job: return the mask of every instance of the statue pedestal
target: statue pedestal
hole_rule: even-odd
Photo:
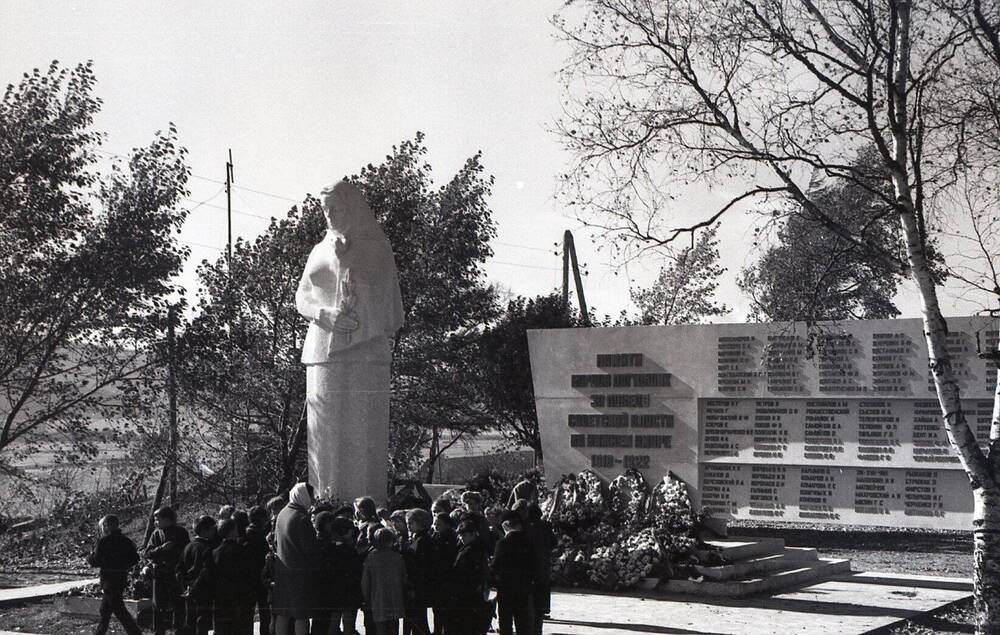
[[[358,496],[370,496],[378,500],[384,499],[387,487],[391,352],[387,338],[377,338],[334,354],[328,363],[307,365],[308,451],[309,482],[316,488],[316,496],[350,502]]]

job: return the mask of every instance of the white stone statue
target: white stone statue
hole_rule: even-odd
[[[343,180],[321,192],[328,230],[324,239],[310,252],[296,295],[297,311],[311,322],[305,339],[301,361],[306,365],[308,425],[307,439],[309,479],[319,495],[349,500],[366,494],[381,499],[386,493],[389,426],[390,371],[393,339],[404,318],[397,271],[391,247],[361,191],[353,184]]]

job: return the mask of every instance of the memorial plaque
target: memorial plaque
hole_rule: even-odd
[[[920,320],[878,320],[817,324],[736,324],[529,331],[536,400],[547,473],[557,475],[593,468],[609,479],[634,466],[654,482],[670,470],[687,482],[696,501],[724,517],[915,527],[966,528],[971,521],[972,501],[967,479],[943,429]],[[962,390],[964,414],[981,444],[986,444],[991,423],[996,370],[977,356],[978,349],[996,349],[998,330],[988,317],[949,318],[948,346]]]

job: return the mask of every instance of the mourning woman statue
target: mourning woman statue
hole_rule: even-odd
[[[308,413],[308,455],[309,481],[320,495],[350,500],[363,495],[382,497],[386,490],[389,423],[390,371],[393,338],[404,318],[396,267],[391,247],[360,189],[344,179],[321,193],[328,230],[323,240],[311,250],[296,295],[297,311],[310,322],[300,361],[306,365],[306,397]]]

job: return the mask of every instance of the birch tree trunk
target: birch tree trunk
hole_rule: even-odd
[[[974,589],[977,633],[1000,633],[1000,495],[991,463],[980,449],[962,409],[960,390],[946,343],[948,328],[939,306],[936,285],[927,259],[926,242],[920,231],[919,215],[924,211],[917,208],[909,180],[908,160],[907,83],[909,73],[911,0],[901,0],[892,5],[895,31],[893,69],[887,105],[892,139],[892,179],[912,278],[918,287],[929,360],[948,438],[970,480],[974,501],[973,527],[974,549]],[[994,401],[994,416],[1000,408],[999,393]]]

